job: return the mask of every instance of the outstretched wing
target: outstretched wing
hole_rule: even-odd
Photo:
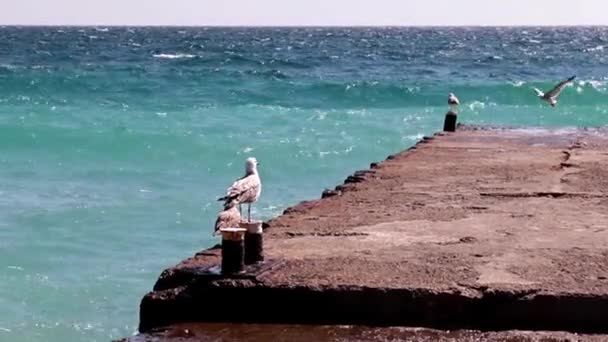
[[[535,94],[539,97],[544,97],[545,94],[540,90],[537,88],[533,88],[533,90],[537,93]]]
[[[576,78],[576,76],[572,76],[566,80],[562,81],[552,89],[544,95],[551,98],[555,98],[558,97],[565,87],[570,83]]]

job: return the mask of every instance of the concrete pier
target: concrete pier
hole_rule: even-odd
[[[424,138],[414,148],[393,155],[347,177],[344,183],[325,193],[322,199],[302,202],[264,225],[264,262],[245,267],[245,272],[237,277],[209,276],[208,270],[220,264],[220,249],[207,250],[163,272],[153,290],[142,299],[139,328],[143,332],[156,328],[184,322],[209,322],[389,326],[422,327],[438,329],[565,331],[577,333],[608,333],[608,133],[606,129],[526,130],[459,126],[457,131]]]

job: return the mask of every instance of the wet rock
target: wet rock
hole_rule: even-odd
[[[329,189],[325,189],[322,194],[321,198],[326,198],[330,197],[337,196],[341,195],[341,191],[333,190]]]
[[[344,182],[345,184],[354,183],[359,183],[365,180],[365,178],[361,176],[357,176],[353,175],[348,177],[347,177],[345,181]]]

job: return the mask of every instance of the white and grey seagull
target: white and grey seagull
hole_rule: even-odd
[[[238,228],[241,221],[241,216],[239,212],[236,207],[237,202],[233,201],[227,201],[224,205],[224,210],[219,213],[215,223],[214,235],[218,233],[221,229],[226,228]]]
[[[549,103],[553,107],[555,107],[558,101],[558,97],[568,84],[570,84],[577,76],[572,76],[566,80],[562,81],[549,91],[545,93],[537,88],[533,88],[539,98]]]
[[[227,190],[227,195],[217,200],[221,201],[225,201],[225,203],[234,202],[239,205],[239,212],[241,212],[241,204],[246,203],[248,204],[248,222],[251,222],[251,204],[257,201],[261,195],[262,187],[261,180],[258,173],[257,167],[259,164],[256,158],[251,157],[246,160],[245,165],[245,176],[235,181]]]
[[[450,109],[453,110],[460,104],[459,100],[453,93],[449,93],[448,100],[448,104],[450,105]]]

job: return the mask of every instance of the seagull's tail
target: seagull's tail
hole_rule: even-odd
[[[237,196],[225,196],[221,198],[216,199],[218,200],[216,201],[223,201],[224,203],[224,210],[226,210],[230,208],[239,204],[238,199],[237,201]]]
[[[217,201],[223,201],[225,204],[226,205],[233,202],[237,203],[236,202],[237,197],[235,196],[223,196],[225,197],[218,198]]]
[[[533,88],[533,90],[537,93],[535,94],[539,97],[544,97],[544,93],[540,90],[537,88]]]

